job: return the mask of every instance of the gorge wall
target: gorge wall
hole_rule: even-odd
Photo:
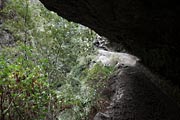
[[[91,28],[101,35],[107,37],[111,42],[120,43],[132,54],[138,56],[141,60],[143,64],[149,68],[154,72],[170,80],[175,84],[180,84],[179,77],[179,73],[180,69],[179,62],[180,58],[179,58],[178,54],[180,50],[180,46],[178,42],[180,37],[179,30],[179,17],[180,5],[175,2],[177,1],[163,0],[148,0],[144,1],[138,0],[112,0],[110,1],[98,0],[52,0],[40,0],[48,9],[57,12],[61,16],[71,21],[77,22],[82,24]]]

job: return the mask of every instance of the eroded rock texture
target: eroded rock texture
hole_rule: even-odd
[[[140,57],[143,63],[152,70],[163,76],[168,79],[172,80],[175,84],[180,83],[180,81],[178,81],[180,68],[179,62],[180,58],[179,59],[178,53],[180,49],[180,46],[178,42],[180,38],[179,27],[179,18],[180,5],[176,1],[166,0],[109,0],[40,0],[48,9],[57,12],[61,16],[71,21],[77,22],[82,24],[91,28],[101,35],[106,36],[112,42],[122,43],[124,46],[130,53]]]
[[[110,105],[107,107],[106,111],[101,112],[101,111],[96,114],[94,118],[94,120],[179,120],[180,118],[180,113],[178,108],[171,98],[168,97],[151,82],[158,78],[152,74],[145,68],[140,64],[139,63],[135,66],[133,66],[119,69],[119,72],[110,78],[106,89],[103,90],[107,92],[101,92],[109,99],[111,99]],[[111,95],[110,95],[106,93],[111,93]]]

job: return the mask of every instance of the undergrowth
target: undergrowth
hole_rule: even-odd
[[[59,17],[58,15],[45,9],[41,3],[37,1],[33,2],[28,0],[9,0],[4,9],[0,11],[0,12],[3,17],[3,23],[0,29],[7,31],[13,36],[16,42],[14,46],[4,46],[0,53],[0,119],[4,120],[8,119],[10,120],[14,119],[19,120],[44,120],[49,119],[53,120],[57,119],[62,120],[84,120],[88,119],[88,115],[92,107],[100,97],[96,90],[104,87],[103,84],[113,71],[113,69],[109,67],[105,67],[97,64],[90,68],[92,57],[96,52],[91,43],[96,37],[95,32],[81,25],[76,24]]]

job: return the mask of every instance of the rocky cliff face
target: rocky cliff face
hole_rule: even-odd
[[[167,96],[159,89],[153,84],[152,83],[153,80],[157,80],[157,77],[153,75],[150,71],[140,64],[138,63],[134,66],[130,66],[125,68],[123,67],[119,68],[116,74],[109,79],[107,87],[102,91],[102,93],[107,99],[106,101],[110,100],[109,106],[104,110],[99,112],[95,115],[94,120],[179,120],[180,118],[179,110],[177,106],[172,100],[172,99]]]
[[[3,28],[2,25],[5,20],[5,15],[4,14],[0,12],[0,51],[3,47],[8,46],[12,46],[16,43],[15,42],[14,38],[11,32],[10,31]],[[0,0],[0,11],[4,6],[4,4],[5,0]]]
[[[0,28],[0,51],[3,47],[8,46],[13,46],[15,43],[15,41],[12,35],[12,34],[5,30],[1,29],[1,26]]]
[[[153,71],[172,81],[176,84],[180,84],[179,77],[179,72],[180,70],[178,53],[180,49],[178,41],[180,37],[179,26],[179,13],[180,9],[179,5],[175,1],[165,0],[147,0],[143,1],[139,0],[112,0],[110,1],[98,0],[40,0],[48,9],[57,12],[61,16],[71,21],[77,22],[82,24],[91,28],[101,35],[105,36],[112,42],[121,43],[130,53],[135,55],[139,57],[143,63]]]

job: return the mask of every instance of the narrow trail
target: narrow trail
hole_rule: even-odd
[[[178,108],[176,103],[169,97],[162,92],[158,87],[154,85],[152,81],[155,81],[156,77],[149,73],[149,71],[144,67],[140,64],[138,63],[133,67],[134,66],[118,69],[118,70],[117,74],[113,76],[109,79],[107,88],[105,89],[103,93],[106,97],[110,99],[110,105],[106,108],[105,112],[99,112],[95,115],[94,120],[180,120],[180,113],[179,108]]]

